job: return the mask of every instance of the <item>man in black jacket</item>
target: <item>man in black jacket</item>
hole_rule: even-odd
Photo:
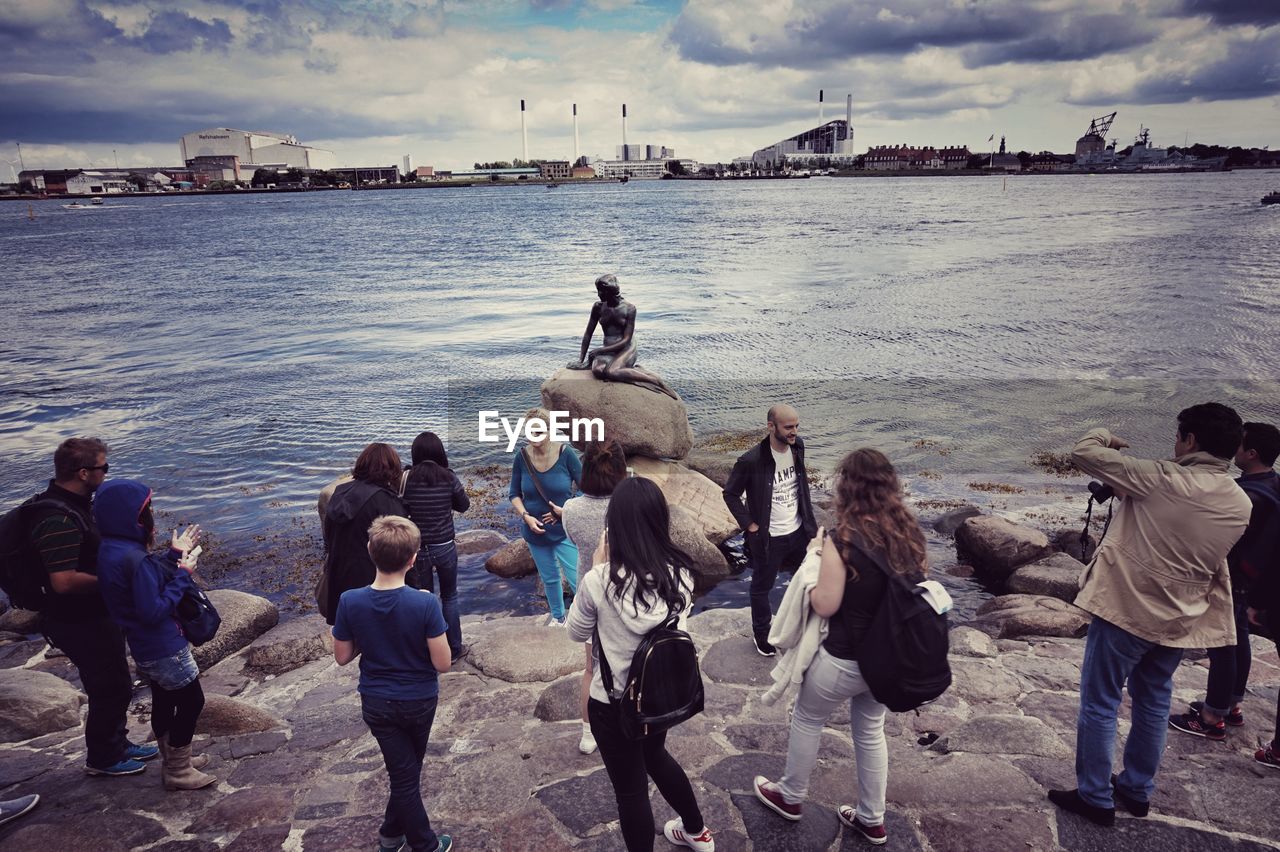
[[[794,571],[804,557],[806,545],[817,532],[804,461],[804,442],[798,437],[799,416],[789,405],[776,405],[769,409],[767,420],[768,436],[758,445],[740,456],[723,491],[725,502],[744,533],[748,563],[752,571],[750,598],[753,634],[757,651],[764,656],[773,656],[777,651],[768,641],[772,615],[769,597],[780,568]]]

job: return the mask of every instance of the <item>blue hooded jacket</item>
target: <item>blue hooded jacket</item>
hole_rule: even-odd
[[[112,478],[100,486],[94,498],[93,513],[102,538],[98,563],[99,588],[112,619],[122,627],[135,662],[147,662],[179,654],[188,644],[174,615],[177,603],[185,591],[194,587],[189,573],[178,567],[172,551],[164,557],[148,554],[145,531],[139,518],[151,499],[151,489],[138,481]]]

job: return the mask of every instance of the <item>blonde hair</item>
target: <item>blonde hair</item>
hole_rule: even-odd
[[[421,534],[419,528],[412,522],[406,518],[398,516],[381,516],[374,520],[368,531],[368,552],[379,572],[393,574],[404,570],[409,561],[415,557],[421,546]]]

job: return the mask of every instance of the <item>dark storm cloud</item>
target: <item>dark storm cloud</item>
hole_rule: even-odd
[[[136,38],[130,38],[129,42],[151,53],[163,54],[187,52],[199,49],[206,50],[218,50],[227,48],[233,40],[230,28],[225,20],[215,18],[207,22],[179,11],[164,11],[153,14],[144,33]]]
[[[1207,15],[1217,23],[1227,25],[1251,24],[1266,27],[1280,22],[1280,3],[1275,0],[1183,0],[1181,12],[1191,15]]]
[[[726,19],[711,14],[700,3],[691,3],[676,22],[670,39],[685,58],[714,65],[750,64],[807,68],[857,56],[906,54],[923,47],[978,48],[966,56],[971,66],[1016,61],[1058,61],[1087,59],[1151,42],[1159,32],[1139,15],[1096,14],[1085,10],[1069,15],[1050,13],[1012,0],[959,4],[914,0],[889,4],[876,0],[841,2],[817,0],[799,6],[782,27],[766,26],[744,46],[739,33],[754,26],[750,16],[733,15]]]
[[[1280,28],[1271,28],[1253,37],[1236,37],[1229,41],[1220,58],[1198,66],[1176,71],[1148,75],[1132,86],[1119,91],[1098,89],[1073,96],[1068,102],[1084,105],[1105,104],[1115,102],[1139,104],[1181,103],[1195,100],[1204,101],[1244,100],[1280,94]]]
[[[1087,16],[1072,16],[1045,21],[1040,30],[1029,37],[1008,42],[982,45],[966,49],[963,55],[967,66],[973,68],[1012,62],[1033,63],[1079,61],[1123,51],[1152,42],[1159,36],[1159,29],[1153,22],[1143,16],[1123,14],[1099,14]]]

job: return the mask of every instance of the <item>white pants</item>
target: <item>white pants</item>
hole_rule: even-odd
[[[854,744],[858,783],[857,818],[864,824],[872,826],[883,824],[888,770],[887,747],[884,734],[885,707],[873,698],[855,662],[838,659],[821,647],[806,673],[792,714],[786,769],[779,786],[787,804],[801,804],[806,797],[810,775],[816,763],[821,734],[826,722],[842,701],[848,700],[851,731]]]

